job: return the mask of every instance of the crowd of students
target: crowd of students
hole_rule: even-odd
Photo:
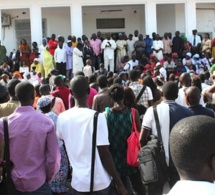
[[[152,48],[154,54],[142,52],[140,48],[131,52],[130,56],[122,56],[120,64],[116,72],[110,71],[112,62],[105,60],[105,48],[110,50],[114,43],[107,42],[113,38],[107,37],[104,49],[104,60],[106,64],[100,63],[102,59],[98,56],[85,56],[85,61],[75,60],[77,64],[75,69],[74,54],[76,49],[82,51],[86,47],[79,42],[73,50],[73,67],[67,71],[65,62],[57,59],[67,55],[60,52],[64,47],[62,36],[58,44],[53,34],[48,47],[44,44],[44,53],[34,57],[31,67],[32,71],[26,70],[29,68],[22,54],[17,62],[22,59],[22,66],[15,64],[14,71],[9,71],[10,67],[5,62],[1,68],[3,72],[0,84],[0,117],[8,117],[11,161],[13,162],[12,177],[16,188],[20,195],[33,194],[47,195],[56,194],[66,195],[68,191],[66,184],[70,165],[72,169],[72,179],[71,183],[73,195],[89,194],[90,189],[92,141],[94,116],[97,110],[99,113],[98,118],[94,178],[94,188],[95,194],[110,194],[116,188],[120,194],[124,195],[130,193],[155,195],[163,193],[163,186],[153,183],[143,186],[139,169],[128,165],[126,160],[127,140],[131,133],[132,124],[135,123],[140,134],[140,145],[144,146],[148,141],[151,134],[157,135],[156,122],[153,112],[153,107],[156,106],[163,140],[166,160],[169,170],[169,185],[171,190],[168,194],[196,194],[201,193],[210,195],[215,193],[214,178],[214,149],[213,133],[215,102],[214,68],[210,53],[198,53],[200,46],[191,46],[190,50],[183,54],[182,50],[172,53],[172,51]],[[3,149],[3,122],[0,118],[0,166],[4,166]],[[142,37],[135,30],[135,37],[139,36],[138,41],[133,42],[140,47],[145,48]],[[68,48],[77,42],[72,36],[68,43]],[[45,63],[49,61],[52,65],[46,70]],[[132,121],[132,109],[135,109],[135,116]],[[208,135],[202,140],[206,128]],[[87,40],[83,41],[86,45],[91,42]],[[180,178],[189,182],[179,182]],[[92,39],[98,40],[93,33]],[[155,40],[160,41],[157,34]],[[192,52],[196,52],[192,59]],[[164,39],[169,36],[165,34]],[[178,31],[175,36],[178,38]],[[195,148],[192,144],[197,144]]]

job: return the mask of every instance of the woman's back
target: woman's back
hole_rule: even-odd
[[[128,166],[126,161],[127,149],[127,140],[131,133],[132,128],[131,109],[127,108],[124,109],[120,111],[117,111],[109,109],[107,112],[107,120],[109,135],[109,140],[110,144],[109,149],[112,156],[117,169],[120,175],[121,176],[125,176],[137,172],[137,168],[131,167]]]

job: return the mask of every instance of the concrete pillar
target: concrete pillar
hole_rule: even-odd
[[[77,37],[81,37],[83,34],[83,29],[82,12],[82,8],[81,4],[78,3],[78,1],[74,2],[70,7],[70,11],[71,23],[71,34]]]
[[[156,3],[152,1],[148,0],[145,5],[145,22],[146,34],[150,35],[151,36],[153,32],[157,32],[157,21],[156,14],[157,16],[156,9]]]
[[[188,38],[190,38],[188,37],[192,35],[192,30],[195,29],[196,29],[197,22],[196,21],[196,3],[192,0],[188,0],[190,1],[186,1],[185,6],[185,17],[186,35]]]
[[[34,41],[38,43],[38,45],[40,45],[42,41],[42,35],[43,37],[42,30],[42,14],[41,7],[35,4],[31,6],[30,11],[30,15],[31,37],[31,41],[34,42]]]

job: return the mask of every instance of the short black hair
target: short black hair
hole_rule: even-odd
[[[73,94],[75,99],[80,99],[86,97],[87,97],[87,96],[90,92],[90,90],[87,78],[81,75],[77,75],[79,76],[75,76],[72,80],[71,79],[70,86],[72,93]]]
[[[33,98],[34,100],[34,87],[31,83],[27,81],[23,81],[16,85],[15,90],[15,94],[18,99],[21,103],[27,103],[31,101]]]
[[[117,77],[113,80],[113,84],[118,84],[122,85],[122,79],[118,77]]]
[[[94,75],[90,75],[88,78],[88,80],[89,84],[94,83],[95,83],[97,78],[96,75],[92,74]]]
[[[178,95],[178,87],[176,83],[171,81],[170,81],[166,83],[165,83],[162,88],[163,96],[168,100],[173,100],[177,99]]]
[[[61,76],[56,76],[54,79],[54,84],[57,86],[61,86],[65,83],[64,82]]]
[[[80,76],[85,76],[83,72],[81,71],[77,71],[75,74],[75,76],[82,75]]]
[[[204,83],[205,79],[205,74],[201,73],[200,75],[199,73],[199,77],[202,83]]]
[[[21,81],[17,79],[13,79],[11,80],[10,80],[7,86],[8,92],[11,97],[15,96],[15,88],[17,84],[21,82]]]
[[[51,90],[50,87],[50,85],[46,84],[42,84],[39,89],[40,94],[43,95],[49,95]]]
[[[203,74],[205,75],[205,79],[208,80],[209,80],[210,76],[210,72],[208,71],[207,71]]]
[[[118,84],[113,84],[110,88],[109,95],[111,99],[115,102],[122,101],[124,98],[124,90],[122,86]]]
[[[137,81],[139,77],[139,72],[136,70],[132,70],[130,71],[129,72],[129,77],[131,80],[132,81]]]
[[[107,82],[108,84],[107,77],[103,75],[100,75],[97,79],[98,86],[102,89],[103,88],[107,87]]]
[[[183,174],[184,173],[194,179],[197,175],[197,180],[205,165],[212,166],[210,162],[212,157],[215,156],[215,140],[214,142],[215,133],[214,128],[215,124],[215,120],[212,118],[207,116],[197,115],[199,116],[194,116],[186,118],[178,122],[173,128],[171,132],[170,139],[170,150],[173,161],[179,173]]]

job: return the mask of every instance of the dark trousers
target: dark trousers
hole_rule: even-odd
[[[66,76],[66,63],[60,62],[62,63],[56,63],[56,67],[59,72],[59,74]]]
[[[99,68],[99,66],[101,62],[101,54],[97,55],[99,56],[94,55],[93,62],[93,63],[95,70],[98,70]]]
[[[161,184],[163,185],[159,184],[155,183],[156,184],[149,184],[147,185],[148,189],[148,195],[162,195],[163,193],[163,186],[165,185]],[[169,167],[169,183],[170,189],[174,186],[176,182],[180,180],[180,178],[177,171],[175,167]]]
[[[124,185],[128,191],[131,191],[131,187],[132,187],[136,195],[145,195],[146,193],[146,189],[144,185],[141,180],[140,173],[138,172],[134,174],[128,176],[129,180],[130,180],[131,186],[129,186],[128,182],[127,177],[121,177],[121,179]]]
[[[112,186],[110,183],[110,186],[108,188],[98,191],[93,192],[93,195],[106,195],[110,195]],[[72,191],[72,195],[92,195],[90,192],[79,192],[74,189]]]
[[[48,183],[47,182],[45,183],[38,189],[32,192],[19,192],[18,190],[18,195],[52,195],[51,189]]]

